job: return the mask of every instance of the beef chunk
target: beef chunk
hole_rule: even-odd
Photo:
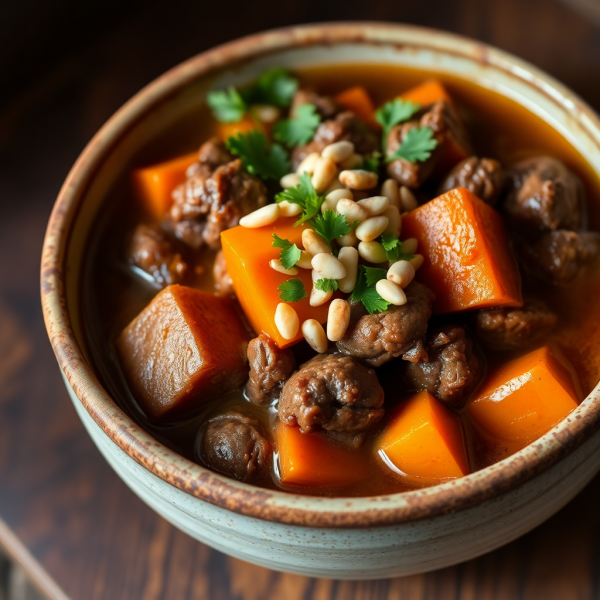
[[[518,246],[519,251],[531,273],[536,275],[547,281],[560,285],[565,285],[577,278],[588,268],[596,262],[600,253],[600,234],[593,232],[578,232],[562,230],[557,230],[545,234],[533,243],[521,239]]]
[[[298,107],[304,104],[310,104],[314,105],[317,112],[323,119],[330,119],[343,110],[340,104],[333,98],[329,96],[322,96],[310,89],[299,89],[294,96],[290,110],[290,113],[293,118],[296,114],[296,111]]]
[[[316,130],[313,140],[309,144],[295,148],[292,154],[292,161],[295,170],[306,156],[313,152],[320,152],[328,145],[338,141],[345,140],[351,141],[354,145],[357,153],[365,155],[371,154],[379,149],[379,139],[377,134],[351,111],[346,111],[338,114],[335,118],[322,122]]]
[[[254,482],[269,476],[272,453],[272,446],[258,420],[240,411],[232,410],[210,420],[202,433],[200,448],[200,456],[203,462],[210,468],[229,476],[245,482]]]
[[[217,293],[224,296],[229,295],[233,295],[234,293],[231,276],[229,274],[222,249],[216,255],[213,267],[213,276]]]
[[[334,432],[354,432],[366,430],[380,420],[384,412],[383,408],[384,394],[374,371],[354,361],[351,357],[332,354],[324,354],[316,356],[301,366],[284,385],[279,404],[279,417],[286,425],[299,427],[303,433],[312,432],[320,428]]]
[[[507,172],[507,194],[503,209],[514,225],[521,231],[528,234],[540,231],[554,231],[560,229],[579,230],[584,224],[584,189],[581,181],[559,160],[546,156],[538,156],[523,160],[512,166]]]
[[[557,317],[544,303],[538,300],[533,299],[526,301],[522,308],[498,307],[479,310],[477,314],[477,335],[486,346],[496,350],[514,350],[529,346],[538,341],[555,326]]]
[[[452,189],[459,188],[466,188],[482,200],[487,203],[494,206],[503,187],[504,175],[500,163],[494,159],[472,156],[457,164],[444,179],[440,186],[439,193],[444,193]]]
[[[212,140],[202,146],[199,153],[199,161],[188,169],[186,182],[177,187],[172,194],[174,202],[170,213],[177,235],[190,247],[197,249],[206,244],[211,248],[220,249],[220,234],[223,230],[236,226],[241,217],[266,204],[266,188],[260,180],[243,170],[241,161],[232,157],[221,142]]]
[[[427,330],[427,324],[432,312],[432,306],[435,296],[427,287],[414,281],[405,290],[407,301],[403,306],[391,306],[386,311],[369,315],[360,303],[352,303],[351,321],[345,336],[337,344],[338,349],[342,352],[372,366],[379,366],[395,357],[402,356],[404,360],[412,362],[426,359],[427,355],[422,342]]]
[[[281,349],[267,334],[261,333],[258,337],[252,340],[248,347],[248,356],[250,367],[250,377],[245,389],[248,399],[252,402],[259,405],[267,405],[279,397],[284,384],[294,371],[296,367],[296,363],[293,353],[290,349]]]
[[[127,251],[127,258],[129,263],[149,274],[153,279],[156,285],[162,288],[172,284],[179,283],[184,279],[187,271],[187,265],[178,249],[176,240],[172,239],[166,231],[157,225],[151,226],[141,224],[136,227]]]
[[[408,363],[406,374],[408,381],[418,389],[426,390],[442,402],[448,405],[456,407],[464,400],[473,389],[479,379],[482,370],[479,359],[473,351],[472,341],[468,338],[463,328],[457,325],[448,325],[430,332],[427,337],[427,344],[428,362]]]

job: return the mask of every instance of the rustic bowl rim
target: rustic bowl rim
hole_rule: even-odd
[[[140,91],[111,117],[82,152],[63,185],[52,212],[44,241],[41,269],[41,293],[46,328],[62,372],[85,410],[113,442],[143,467],[167,483],[199,499],[243,515],[286,524],[316,527],[362,528],[407,523],[470,507],[509,491],[547,469],[588,439],[600,425],[600,385],[563,421],[537,441],[507,459],[461,479],[424,489],[384,496],[351,498],[324,498],[263,489],[226,478],[186,459],[157,442],[119,408],[97,379],[92,368],[86,361],[73,332],[65,292],[65,259],[72,226],[87,184],[130,126],[175,92],[197,79],[227,66],[263,55],[309,45],[351,43],[414,45],[469,58],[500,69],[570,110],[600,147],[600,121],[592,109],[572,92],[544,72],[507,53],[464,37],[436,30],[397,24],[354,22],[340,22],[282,28],[249,36],[202,53],[173,68]]]

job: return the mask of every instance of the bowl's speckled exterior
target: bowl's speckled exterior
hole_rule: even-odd
[[[340,23],[293,28],[256,35],[197,56],[159,78],[130,101],[101,129],[80,157],[63,186],[49,223],[42,260],[42,298],[47,330],[76,410],[103,455],[132,490],[164,517],[194,537],[226,553],[267,567],[317,576],[341,578],[371,578],[414,573],[444,567],[478,555],[511,541],[542,522],[567,503],[600,470],[600,390],[598,386],[568,418],[533,444],[500,463],[456,481],[408,493],[368,498],[316,498],[261,489],[227,479],[187,460],[152,439],[117,406],[97,380],[86,354],[77,308],[82,249],[104,201],[105,194],[138,149],[182,115],[203,103],[207,88],[248,81],[268,66],[282,65],[290,68],[331,64],[388,63],[440,70],[470,79],[505,94],[542,117],[570,141],[600,175],[600,121],[590,108],[556,81],[527,64],[492,48],[448,34],[410,27],[379,24]]]

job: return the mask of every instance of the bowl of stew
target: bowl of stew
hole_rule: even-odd
[[[532,66],[499,50],[447,33],[399,25],[342,23],[298,27],[259,34],[208,51],[169,71],[135,96],[108,121],[80,156],[60,192],[49,223],[42,259],[42,298],[47,329],[74,406],[94,442],[116,472],[143,501],[187,534],[228,554],[274,569],[334,578],[372,578],[421,572],[454,564],[496,548],[537,526],[571,500],[600,469],[600,305],[600,123],[596,114],[572,92]]]

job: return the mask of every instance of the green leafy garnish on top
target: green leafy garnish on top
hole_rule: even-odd
[[[403,252],[402,247],[402,243],[398,238],[398,237],[390,234],[390,235],[381,235],[381,242],[386,254],[388,261],[393,262],[404,260],[410,260],[415,256],[412,254]]]
[[[350,225],[344,215],[336,213],[334,210],[326,210],[323,214],[319,215],[314,219],[313,226],[315,230],[328,244],[331,248],[333,239],[346,235],[352,231],[352,230],[358,223]]]
[[[388,133],[395,126],[410,119],[415,114],[420,110],[420,104],[416,104],[409,100],[404,100],[396,98],[376,110],[375,115],[375,119],[382,127],[382,143],[385,150]]]
[[[436,148],[439,142],[435,139],[433,130],[427,126],[422,127],[415,127],[409,130],[405,135],[399,148],[390,156],[386,157],[386,162],[390,162],[397,159],[402,159],[411,162],[424,162],[431,156],[431,152]]]
[[[337,280],[333,279],[323,278],[319,278],[321,279],[316,280],[314,284],[316,289],[325,292],[331,291],[333,292],[338,290],[339,285]]]
[[[307,297],[307,294],[302,281],[296,278],[292,278],[281,283],[278,287],[280,299],[285,302],[297,302]]]
[[[289,147],[293,147],[306,144],[313,139],[314,134],[321,121],[321,117],[316,111],[315,105],[309,104],[302,104],[296,109],[294,118],[284,119],[276,123],[273,130],[274,138],[278,141]]]
[[[362,166],[358,167],[360,169],[373,172],[374,173],[379,174],[379,171],[382,154],[381,152],[374,152],[371,156],[367,156],[364,158],[364,162]]]
[[[286,151],[278,144],[270,144],[263,133],[254,130],[244,134],[240,133],[227,139],[226,145],[230,152],[241,159],[244,167],[250,173],[266,179],[278,180],[291,171],[291,165]]]
[[[289,240],[281,238],[275,234],[273,234],[273,241],[272,246],[281,249],[280,256],[280,261],[285,269],[289,269],[296,265],[301,256],[301,251],[296,244],[292,244]]]
[[[389,306],[389,302],[385,301],[379,294],[375,288],[377,281],[386,277],[386,270],[372,267],[367,267],[363,265],[359,265],[356,285],[350,297],[351,300],[362,303],[369,314],[376,312],[384,312]]]
[[[226,90],[218,90],[209,92],[207,96],[207,102],[217,120],[224,123],[238,122],[242,120],[248,108],[245,101],[235,87],[230,87]]]
[[[300,182],[295,188],[288,188],[276,195],[275,199],[277,203],[284,201],[299,205],[303,212],[300,218],[294,225],[298,225],[312,219],[319,214],[320,210],[325,198],[317,193],[311,183],[311,175],[304,173],[299,177]]]

